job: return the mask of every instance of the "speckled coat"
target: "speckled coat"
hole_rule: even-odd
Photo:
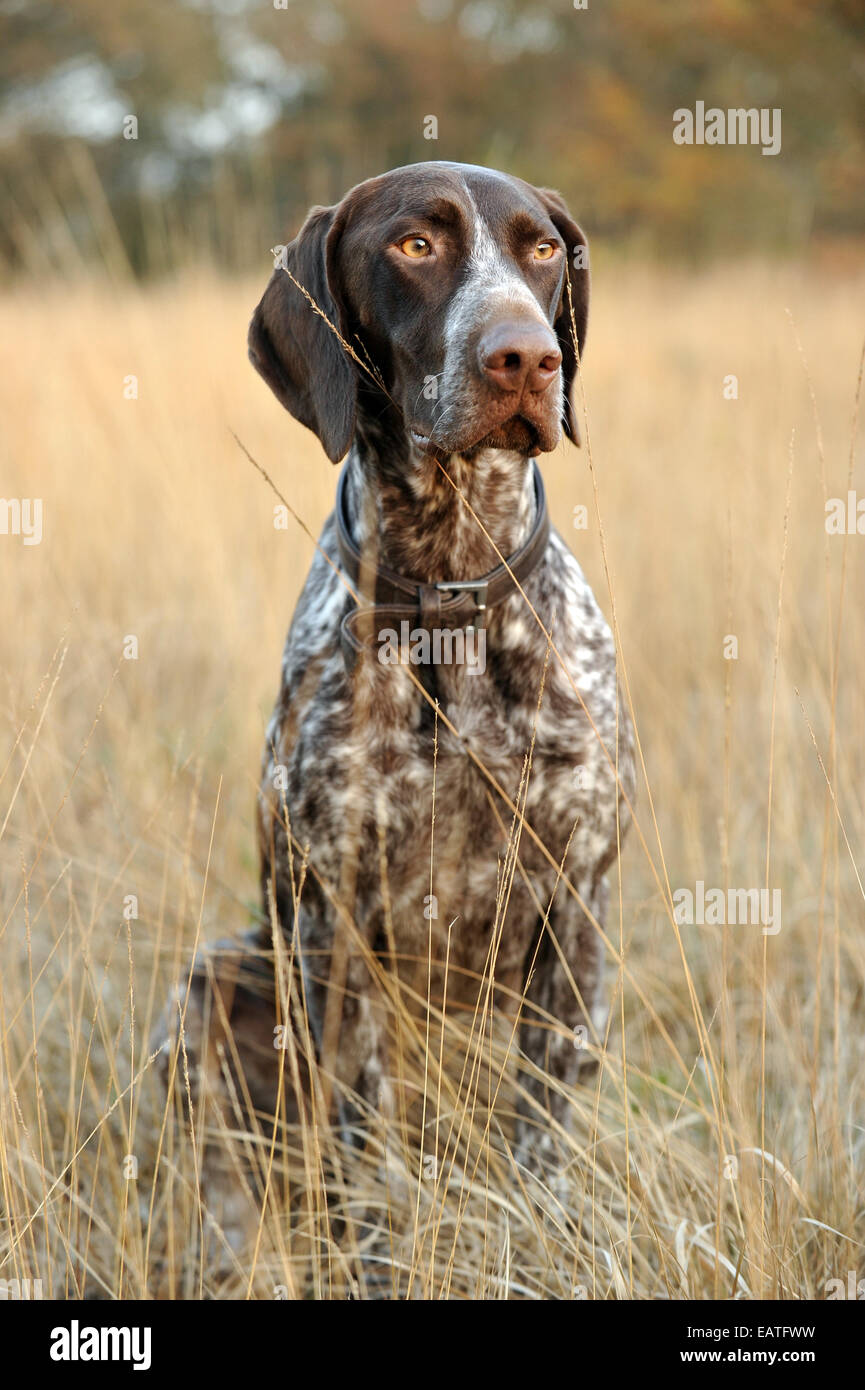
[[[283,927],[294,923],[286,838],[286,808],[297,858],[305,845],[316,875],[307,874],[298,921],[309,963],[307,990],[314,1030],[322,1037],[336,913],[319,877],[345,906],[370,949],[387,952],[386,907],[390,910],[400,975],[424,996],[430,932],[434,962],[449,961],[449,1004],[474,1007],[497,922],[501,928],[494,973],[503,990],[522,994],[545,916],[571,971],[568,978],[549,939],[539,945],[530,996],[561,1028],[542,1028],[529,1006],[521,1044],[527,1056],[562,1080],[574,1080],[582,1056],[572,1033],[587,1009],[602,1021],[602,946],[596,929],[559,878],[559,865],[600,926],[605,918],[607,871],[629,820],[621,795],[617,828],[616,738],[622,786],[632,796],[633,770],[629,723],[616,707],[615,653],[610,631],[576,560],[554,531],[542,561],[518,593],[487,613],[486,669],[481,675],[457,665],[435,667],[432,697],[438,701],[440,717],[402,667],[382,665],[373,654],[348,671],[339,640],[341,618],[355,605],[339,573],[324,557],[338,563],[334,516],[328,518],[286,642],[279,698],[268,729],[259,802],[259,828],[265,896],[271,883]],[[376,483],[385,542],[412,572],[443,579],[483,573],[488,567],[477,524],[433,461],[418,457],[408,490],[391,497]],[[532,526],[534,498],[527,461],[518,455],[486,449],[467,464],[450,458],[447,470],[504,555],[516,550]],[[360,948],[352,950],[336,1065],[338,1077],[372,1104],[388,1103],[389,1068],[379,993]],[[535,893],[516,871],[502,920],[497,907],[513,812],[507,801],[520,807],[547,855],[524,828],[519,837],[519,861]],[[349,459],[357,534],[363,535],[361,499],[375,466],[355,447]],[[427,560],[430,535],[448,537],[448,555]],[[563,663],[553,654],[529,603],[549,630]],[[434,971],[433,995],[441,1000],[441,969]],[[531,751],[524,800],[520,787]],[[383,883],[380,846],[386,847]]]
[[[601,1018],[605,876],[627,826],[634,781],[631,729],[618,700],[614,642],[579,565],[555,531],[523,587],[486,612],[486,669],[441,664],[422,670],[381,664],[373,647],[347,664],[339,627],[355,604],[340,566],[334,516],[326,522],[285,646],[277,703],[267,733],[258,806],[263,916],[252,940],[201,954],[186,1012],[191,1052],[204,1056],[205,977],[224,983],[219,1012],[255,1107],[272,1110],[278,1067],[266,978],[274,925],[300,962],[314,1047],[335,1079],[345,1122],[359,1119],[345,1093],[360,1097],[359,1114],[393,1107],[394,1066],[388,1054],[385,974],[393,971],[423,1008],[431,956],[431,995],[441,1000],[446,957],[448,1008],[473,1007],[493,961],[497,1009],[519,1017],[524,1090],[519,1144],[526,1154],[549,1106],[559,1123],[568,1122],[568,1094],[543,1080],[574,1081],[587,1050],[575,1045],[575,1027]],[[336,207],[314,209],[278,264],[249,328],[250,359],[286,408],[316,434],[331,461],[347,456],[347,525],[366,556],[421,584],[481,577],[524,542],[536,518],[531,458],[578,434],[571,393],[586,330],[589,284],[585,238],[558,195],[488,169],[433,162],[391,172],[354,188]]]

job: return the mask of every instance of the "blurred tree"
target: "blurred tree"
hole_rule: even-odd
[[[0,233],[0,254],[10,270],[61,258],[66,268],[100,257],[119,269],[162,270],[189,256],[235,267],[252,263],[297,224],[310,202],[335,200],[354,182],[401,163],[441,157],[494,165],[562,190],[592,233],[673,255],[705,256],[732,249],[802,248],[812,236],[862,236],[865,225],[865,13],[860,0],[675,0],[648,7],[635,0],[592,0],[581,10],[570,0],[327,0],[313,8],[300,0],[79,0],[0,0],[0,179],[9,214]],[[678,146],[672,140],[674,110],[705,106],[781,108],[783,150],[772,158],[753,146]],[[425,117],[436,117],[437,139],[425,139]]]

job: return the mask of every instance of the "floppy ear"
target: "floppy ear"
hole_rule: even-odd
[[[345,455],[354,432],[357,390],[353,364],[336,335],[290,277],[299,282],[329,321],[343,335],[343,307],[339,291],[332,285],[333,249],[340,230],[335,224],[337,208],[313,207],[297,236],[282,254],[290,275],[281,266],[276,269],[252,317],[248,337],[249,358],[290,414],[316,433],[330,461],[337,462]]]
[[[563,422],[566,433],[579,446],[580,440],[577,419],[572,398],[573,386],[577,370],[577,356],[574,346],[574,327],[576,331],[580,362],[585,348],[590,288],[590,280],[587,239],[581,229],[572,218],[560,194],[552,190],[538,189],[539,194],[546,207],[550,217],[565,242],[567,249],[567,274],[570,278],[571,296],[569,301],[567,279],[563,280],[562,297],[554,325],[563,358],[564,401]]]

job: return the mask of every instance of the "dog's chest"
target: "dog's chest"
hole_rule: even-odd
[[[268,732],[262,787],[262,843],[267,856],[274,822],[289,820],[297,852],[308,846],[311,868],[327,889],[325,896],[349,909],[358,927],[373,941],[392,924],[397,952],[425,960],[431,934],[436,957],[481,973],[491,940],[506,919],[498,948],[500,969],[518,971],[550,900],[569,891],[558,883],[560,865],[581,894],[589,893],[617,841],[616,739],[620,749],[619,774],[630,780],[630,729],[619,729],[614,647],[609,630],[574,557],[554,533],[546,557],[525,588],[528,601],[553,633],[553,650],[524,599],[514,595],[488,615],[484,670],[474,674],[465,666],[380,665],[373,657],[348,674],[340,645],[339,626],[346,604],[338,575],[319,558],[313,567],[287,643],[282,694]]]
[[[437,670],[431,688],[439,707],[433,710],[414,681],[427,674],[420,668],[371,667],[351,680],[345,679],[340,655],[330,644],[305,701],[299,689],[272,731],[296,838],[309,846],[316,869],[338,891],[348,859],[357,863],[351,874],[355,916],[359,923],[390,910],[403,947],[421,942],[433,921],[441,932],[459,918],[461,939],[472,942],[470,954],[482,950],[506,895],[510,945],[517,956],[555,886],[559,862],[569,847],[568,865],[591,871],[605,852],[615,828],[615,777],[594,731],[606,741],[615,736],[615,673],[608,630],[588,593],[571,593],[559,568],[551,578],[560,591],[543,595],[557,610],[557,654],[548,650],[536,623],[515,603],[489,625],[485,670],[474,674],[464,666]],[[271,756],[264,781],[272,780],[274,760]]]

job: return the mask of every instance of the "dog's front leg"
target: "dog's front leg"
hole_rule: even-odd
[[[344,968],[345,988],[331,990],[328,1003],[332,1010],[341,1001],[337,1025],[331,1029],[332,1041],[329,1046],[327,1014],[322,1042],[322,1059],[326,1069],[331,1070],[338,1089],[338,1107],[344,1139],[355,1146],[364,1146],[370,1121],[377,1112],[386,1116],[391,1113],[385,996],[370,954],[350,946]],[[338,948],[334,953],[334,963],[338,969]]]
[[[277,1004],[273,960],[265,935],[256,930],[241,938],[221,941],[200,949],[184,979],[176,985],[161,1019],[153,1031],[151,1047],[160,1053],[158,1067],[164,1086],[178,1095],[194,1137],[201,1192],[206,1210],[207,1247],[200,1254],[209,1275],[237,1272],[236,1258],[254,1235],[260,1218],[263,1183],[275,1114],[284,1122],[297,1126],[309,1093],[309,1070],[301,1044],[289,1054],[283,1037],[292,1027]]]
[[[566,1135],[573,1130],[574,1105],[568,1090],[597,1065],[597,1039],[603,1044],[603,944],[593,924],[571,895],[561,898],[553,908],[539,946],[534,942],[526,964],[526,976],[535,960],[520,1032],[521,1051],[531,1065],[523,1071],[516,1144],[518,1160],[545,1176],[558,1171],[567,1160]],[[602,879],[580,891],[596,922],[603,928],[608,894],[606,882]]]

